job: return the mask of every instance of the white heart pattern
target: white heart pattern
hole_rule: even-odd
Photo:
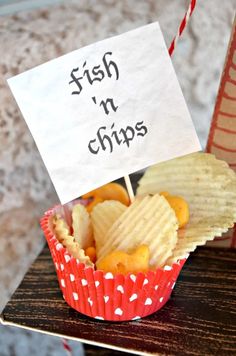
[[[64,257],[67,264],[70,260],[71,259],[69,255],[65,254]]]
[[[117,315],[120,315],[120,317],[123,313],[122,309],[118,308],[115,310],[115,314]]]
[[[78,300],[78,294],[74,292],[73,293],[73,297],[75,301]]]
[[[131,273],[130,278],[134,283],[136,280],[136,276],[133,274],[132,275]]]
[[[147,298],[145,302],[145,305],[151,305],[152,303],[152,299],[151,298]]]
[[[138,295],[135,293],[133,294],[132,295],[129,299],[130,303],[131,302],[137,299]]]
[[[132,318],[132,320],[136,320],[142,318],[139,316],[134,316],[136,317]]]
[[[107,303],[109,299],[109,296],[104,296],[104,300],[106,304]]]
[[[75,281],[75,276],[72,274],[70,274],[70,280],[71,282]]]
[[[123,295],[124,293],[124,289],[122,285],[118,285],[117,287],[117,291],[120,291]]]
[[[90,297],[88,297],[88,301],[91,306],[93,305],[93,302]]]
[[[63,245],[60,243],[59,242],[56,246],[56,250],[58,251],[63,248]]]
[[[100,284],[100,282],[99,281],[95,281],[95,285],[97,288]]]
[[[88,283],[86,279],[82,279],[81,282],[82,285],[84,286],[88,285]]]
[[[113,279],[113,274],[110,272],[109,272],[105,274],[105,279]]]

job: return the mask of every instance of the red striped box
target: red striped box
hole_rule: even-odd
[[[230,166],[230,167],[236,171],[236,17],[235,17],[225,62],[220,84],[213,115],[207,144],[206,151],[214,154],[219,159],[226,161]],[[229,247],[236,248],[236,226],[222,237],[214,240],[210,245],[222,247]]]

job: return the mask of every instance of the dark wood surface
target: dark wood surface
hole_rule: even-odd
[[[183,269],[170,299],[163,309],[153,315],[138,321],[116,323],[97,321],[87,318],[69,307],[62,298],[49,250],[46,246],[26,275],[23,281],[3,311],[1,318],[3,322],[16,324],[18,326],[26,327],[78,339],[85,342],[139,354],[182,355],[236,355],[236,250],[200,248],[189,258]]]

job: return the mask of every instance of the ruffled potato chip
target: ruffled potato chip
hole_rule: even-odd
[[[76,242],[74,237],[70,235],[69,230],[69,228],[65,221],[61,216],[57,214],[57,215],[53,216],[52,221],[54,232],[58,241],[62,243],[63,245],[67,250],[74,258],[79,259],[80,262],[83,263],[88,266],[93,266],[93,263],[91,262],[89,257],[85,255],[84,250],[83,250],[78,242]]]
[[[98,263],[103,258],[115,250],[123,251],[129,253],[140,246],[144,244],[148,246],[150,250],[150,267],[162,266],[168,257],[170,257],[177,241],[177,234],[178,224],[177,219],[173,210],[169,205],[165,198],[157,194],[153,196],[147,196],[140,198],[136,198],[134,202],[126,209],[114,223],[108,231],[104,238],[105,243],[100,250],[98,256]]]
[[[90,216],[86,209],[83,205],[79,204],[75,204],[77,205],[73,206],[72,213],[72,218],[73,238],[74,236],[76,242],[78,242],[81,248],[85,249],[88,247],[92,246],[94,241],[93,238],[93,234]]]
[[[97,256],[102,248],[106,241],[106,234],[107,232],[113,224],[127,208],[126,206],[118,201],[112,200],[107,200],[101,203],[100,203],[94,207],[91,213],[92,227],[93,227],[94,237],[96,245],[96,250]]]
[[[229,168],[226,162],[217,160],[213,154],[199,153],[195,153],[155,165],[147,169],[144,175],[139,182],[139,186],[137,190],[137,195],[152,194],[163,191],[167,191],[171,194],[183,197],[189,205],[190,211],[190,218],[188,224],[178,232],[178,241],[171,257],[169,257],[167,263],[170,264],[184,257],[192,251],[199,245],[203,245],[209,240],[213,240],[215,236],[220,236],[235,224],[236,218],[236,176],[233,170]]]

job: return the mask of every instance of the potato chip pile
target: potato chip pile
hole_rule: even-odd
[[[136,198],[133,204],[126,208],[124,212],[120,215],[105,233],[105,243],[98,252],[98,263],[106,256],[115,250],[119,250],[131,253],[138,247],[144,244],[148,246],[150,251],[150,266],[162,266],[166,260],[171,254],[173,249],[177,242],[177,236],[178,222],[175,214],[164,197],[157,194],[152,196],[148,195],[140,198]],[[99,214],[100,204],[93,209],[92,216]],[[97,236],[95,235],[95,241],[97,241]]]
[[[68,250],[71,255],[90,267],[96,262],[97,269],[124,274],[142,272],[172,264],[185,257],[199,245],[203,245],[207,240],[213,240],[215,236],[220,236],[235,224],[236,218],[236,175],[225,162],[217,160],[213,155],[201,153],[196,153],[179,158],[150,167],[140,181],[136,197],[131,206],[125,189],[115,183],[111,183],[91,192],[83,197],[91,199],[88,207],[78,204],[73,207],[72,214],[72,224],[71,229],[60,215],[55,215],[52,221],[56,237]]]
[[[189,205],[190,215],[189,221],[185,228],[178,230],[178,240],[172,255],[167,261],[168,265],[182,258],[195,249],[199,245],[203,245],[209,240],[213,240],[215,236],[220,236],[230,228],[234,226],[234,222],[236,222],[236,175],[234,171],[229,168],[227,163],[216,159],[214,155],[205,153],[195,153],[158,164],[147,169],[139,184],[137,192],[138,195],[154,194],[161,191],[167,191],[171,194],[178,195],[184,198]]]

